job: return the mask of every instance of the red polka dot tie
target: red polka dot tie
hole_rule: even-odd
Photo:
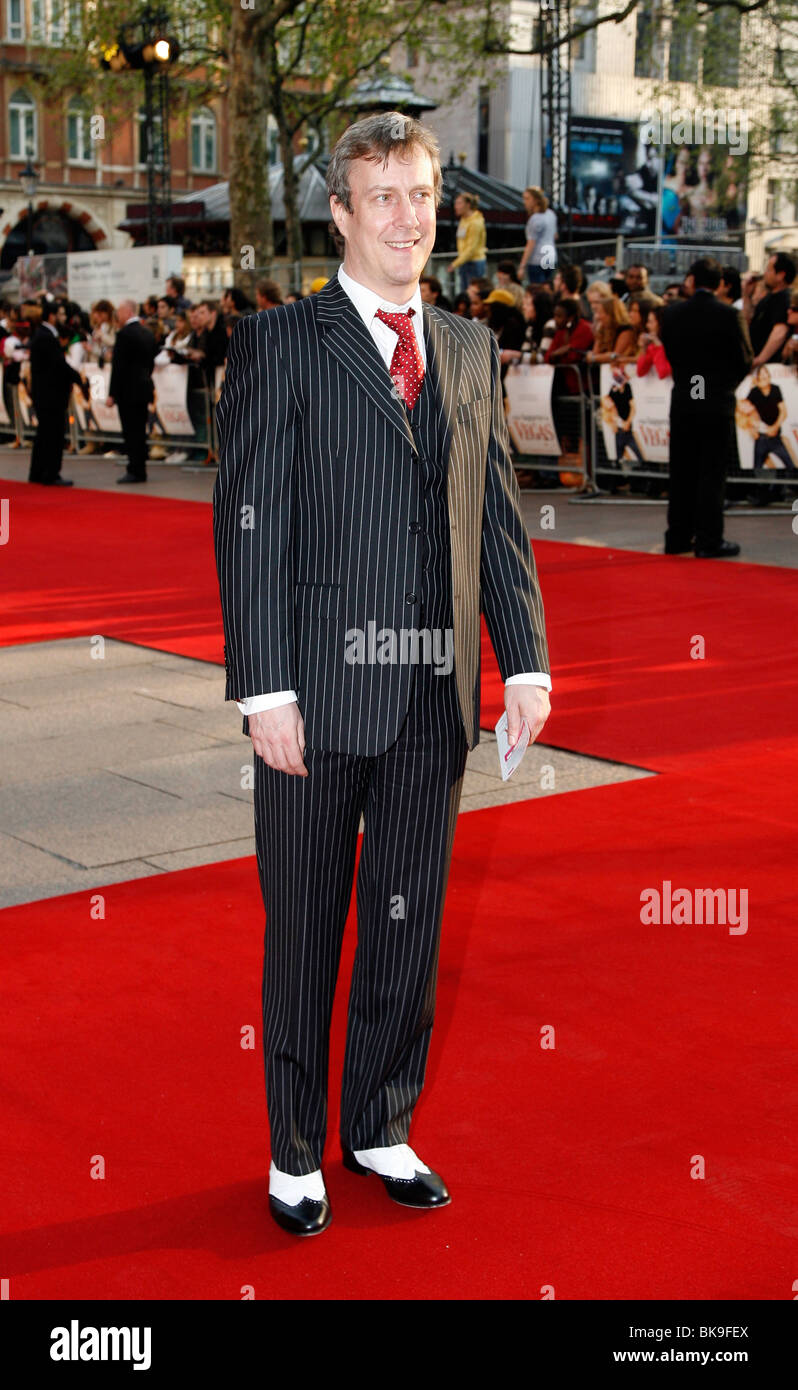
[[[404,312],[388,313],[381,309],[376,311],[376,317],[388,325],[399,337],[390,365],[390,373],[398,392],[408,409],[412,409],[418,400],[425,373],[416,335],[411,319],[415,311],[411,308]]]

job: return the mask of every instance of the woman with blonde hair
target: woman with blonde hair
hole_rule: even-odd
[[[525,232],[527,240],[518,270],[521,277],[526,269],[528,284],[542,284],[548,279],[556,267],[557,220],[554,211],[549,206],[548,200],[542,189],[535,185],[524,190],[523,199],[528,218]]]
[[[596,308],[596,327],[594,348],[586,354],[586,361],[595,364],[627,359],[636,355],[634,351],[635,335],[630,325],[626,308],[615,295],[598,300]]]
[[[486,229],[484,219],[478,208],[478,195],[460,191],[455,197],[453,207],[455,214],[458,218],[457,236],[457,255],[448,267],[449,272],[458,271],[458,287],[461,292],[465,291],[472,280],[485,276],[487,267],[486,258]]]

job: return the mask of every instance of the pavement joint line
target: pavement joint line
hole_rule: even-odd
[[[0,830],[0,835],[4,835],[11,839],[15,840],[70,866],[79,869],[87,871],[91,871],[90,866],[71,859],[33,841],[28,840],[24,837],[7,830]]]
[[[160,718],[152,722],[171,728],[177,729],[183,732],[195,732],[199,733],[206,738],[212,739],[217,743],[223,746],[233,745],[236,741],[233,737],[228,738],[220,735],[216,735],[199,730],[187,729],[185,725],[174,723],[166,719]]]
[[[188,800],[179,794],[161,788],[142,780],[109,768],[101,769],[111,776],[134,783],[135,784],[182,801]]]
[[[140,689],[134,689],[132,693],[153,701],[173,706],[177,708],[189,710],[199,713],[204,713],[201,707],[196,707],[173,700],[169,700],[155,696],[144,690]]]

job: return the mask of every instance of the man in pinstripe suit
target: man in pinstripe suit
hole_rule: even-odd
[[[451,1201],[445,1183],[407,1144],[410,1121],[423,1086],[434,1010],[442,912],[466,755],[479,741],[480,614],[482,610],[503,678],[511,744],[525,719],[534,739],[548,716],[548,656],[540,592],[509,454],[496,343],[488,329],[422,303],[418,281],[434,243],[441,178],[437,142],[423,126],[397,112],[361,120],[341,136],[327,169],[332,215],[346,246],[343,266],[318,295],[240,320],[231,337],[225,383],[217,409],[221,465],[214,494],[214,533],[225,634],[226,698],[237,700],[255,751],[255,820],[258,869],[266,912],[263,984],[264,1055],[271,1144],[268,1206],[279,1226],[298,1235],[316,1234],[332,1219],[321,1164],[326,1131],[329,1024],[362,814],[365,828],[357,879],[358,942],[351,987],[341,1103],[341,1138],[345,1165],[357,1174],[378,1174],[391,1198],[405,1205],[430,1209]]]

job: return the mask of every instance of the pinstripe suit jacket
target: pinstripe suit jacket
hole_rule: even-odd
[[[308,745],[362,756],[383,753],[397,738],[410,701],[411,664],[347,664],[345,631],[370,623],[398,632],[413,625],[407,596],[420,593],[423,539],[410,524],[424,512],[416,447],[403,404],[393,393],[389,372],[360,316],[336,277],[316,296],[240,319],[230,339],[225,380],[216,412],[221,455],[214,493],[214,536],[225,638],[226,699],[236,699],[286,689],[296,690]],[[510,458],[499,373],[499,348],[488,328],[424,304],[424,330],[428,361],[438,378],[439,436],[446,454],[454,629],[454,666],[458,700],[469,748],[479,742],[480,610],[484,615],[503,679],[524,671],[549,671],[548,654],[538,580]]]

